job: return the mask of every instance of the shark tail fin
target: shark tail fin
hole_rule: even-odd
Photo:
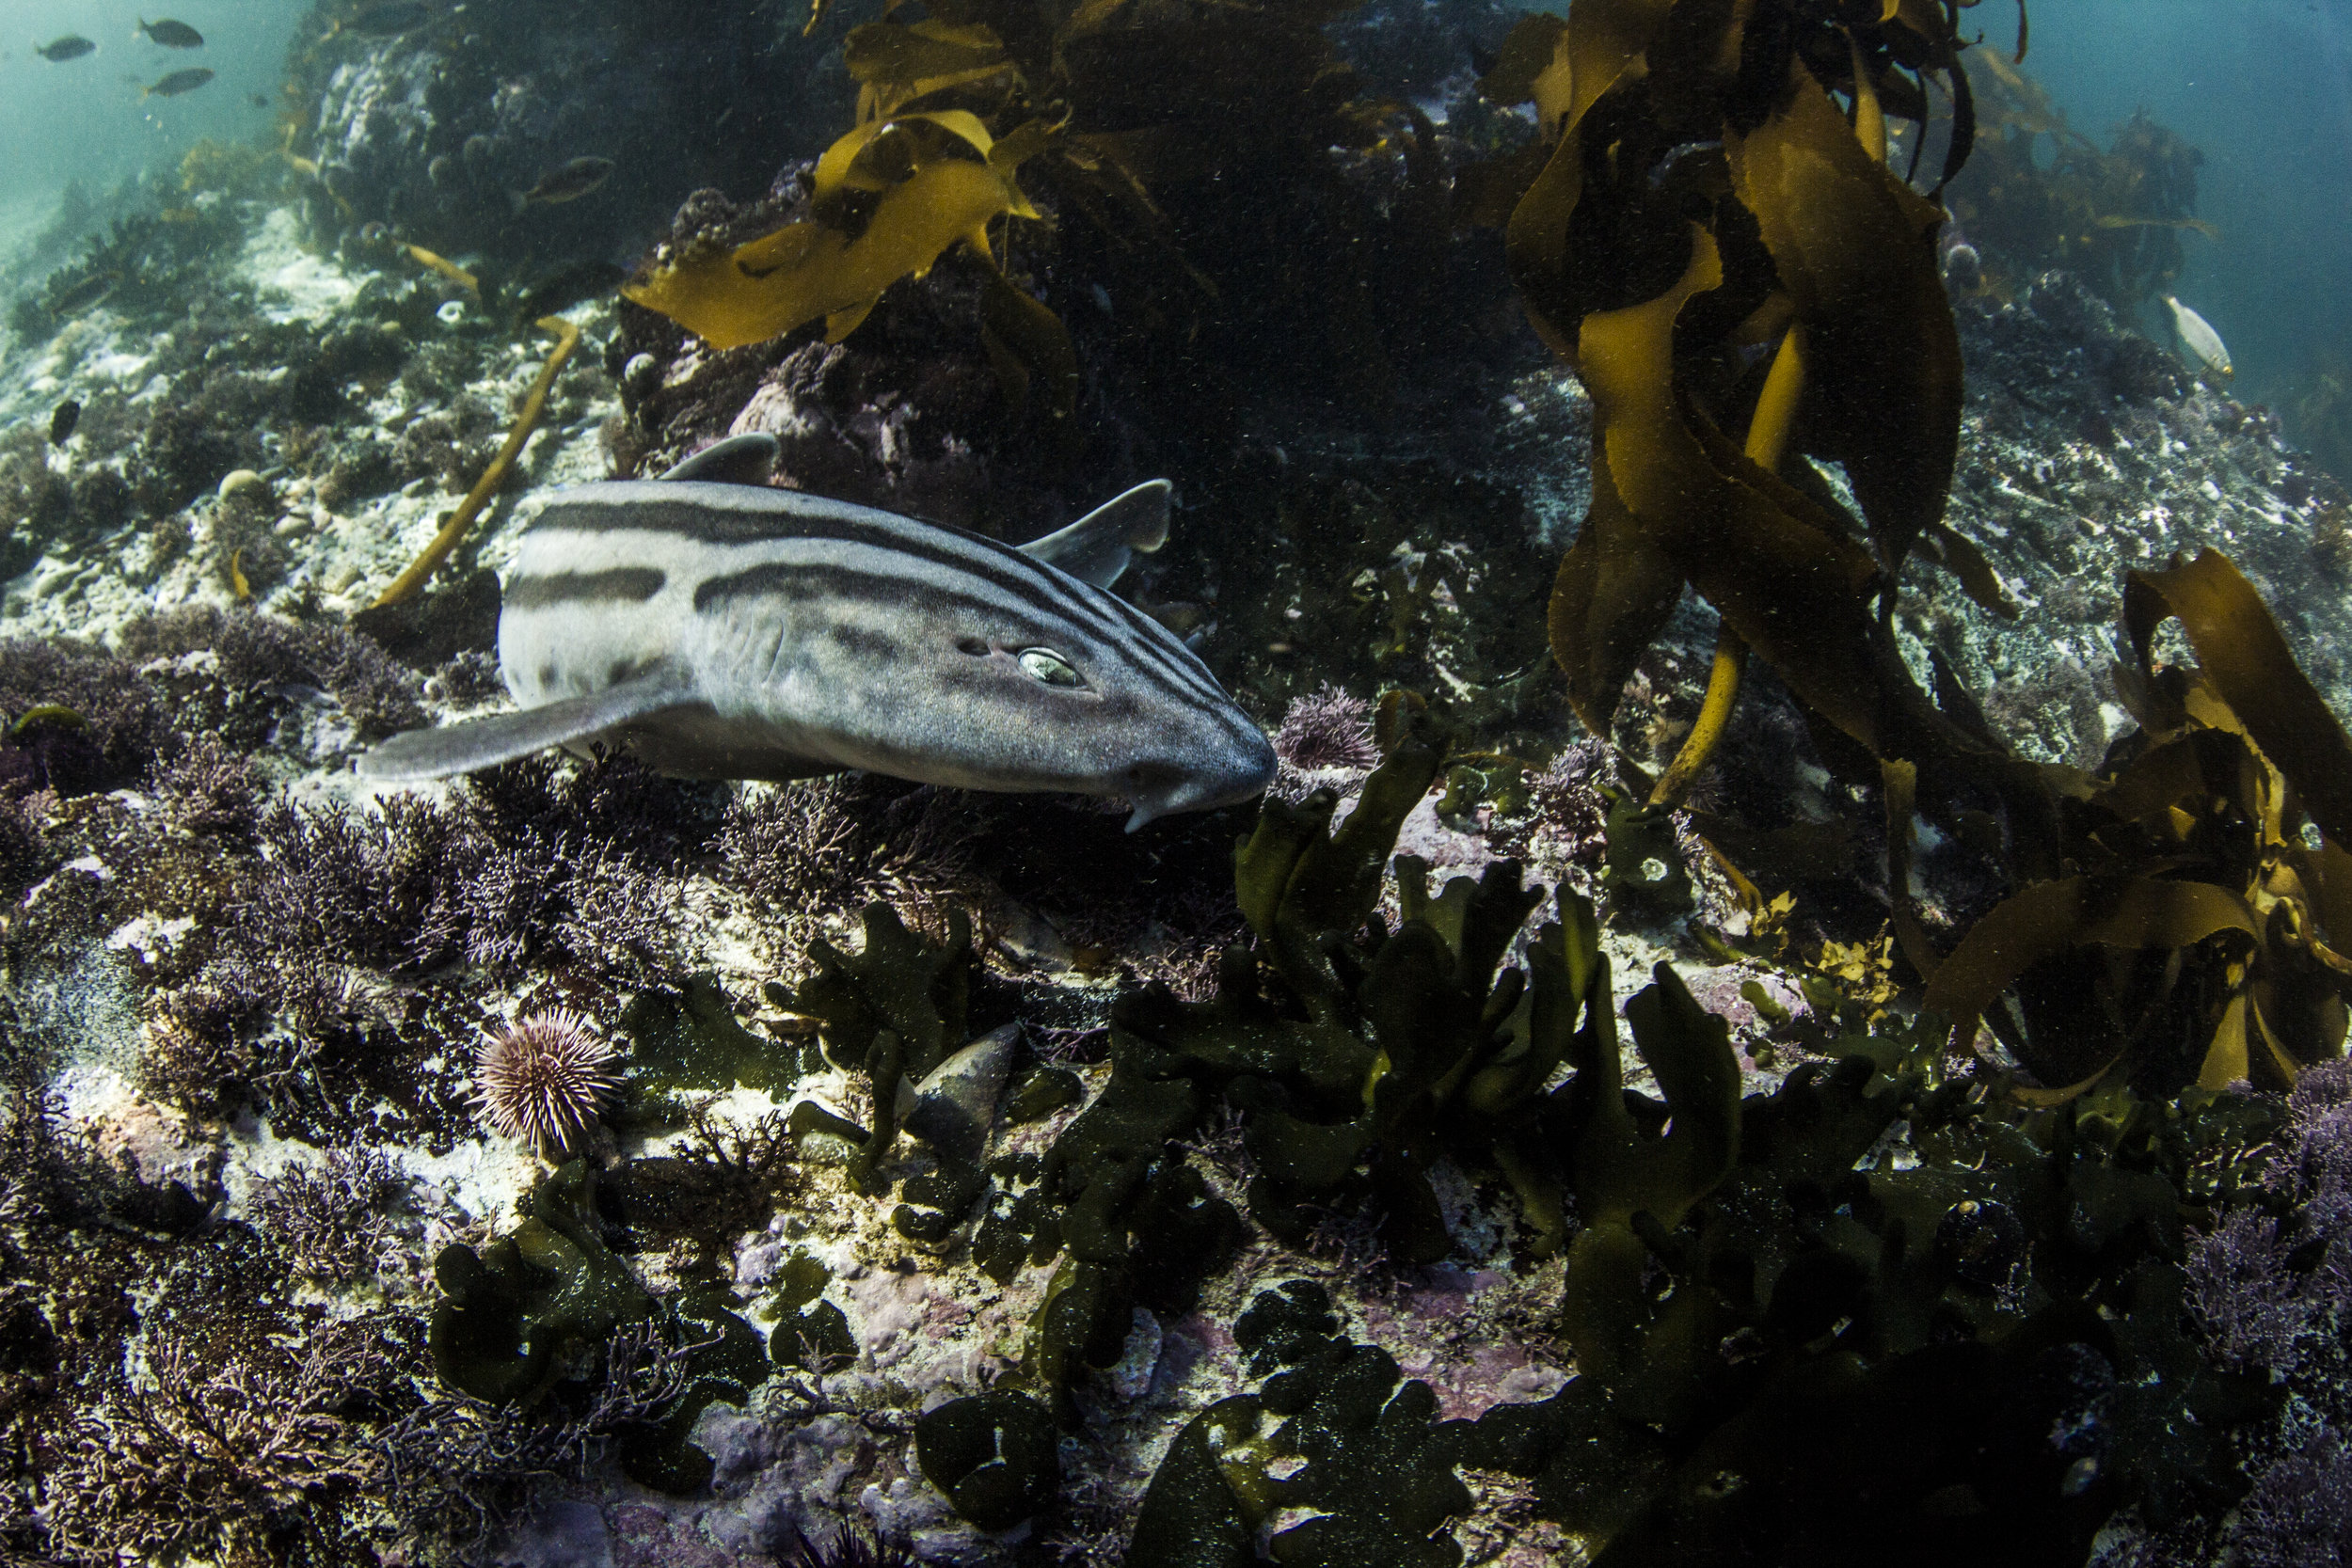
[[[440,727],[409,731],[393,736],[365,753],[357,764],[360,776],[388,783],[420,782],[472,771],[526,756],[549,747],[584,739],[628,721],[692,702],[692,692],[669,676],[645,676],[595,693]]]

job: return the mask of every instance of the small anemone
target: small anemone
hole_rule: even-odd
[[[476,1051],[474,1101],[484,1120],[502,1135],[528,1142],[543,1153],[560,1150],[593,1123],[600,1098],[619,1084],[612,1066],[618,1053],[573,1012],[560,1008],[517,1019],[502,1032],[488,1037]]]
[[[1311,694],[1294,699],[1273,736],[1272,745],[1279,760],[1301,772],[1333,768],[1370,768],[1377,764],[1380,756],[1372,733],[1372,704],[1327,683]]]

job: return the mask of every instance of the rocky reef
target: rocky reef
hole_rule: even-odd
[[[1253,109],[1171,65],[1151,102],[1089,52],[1164,43],[1064,38],[1056,91],[1138,139],[1033,156],[1041,233],[893,279],[860,317],[723,349],[613,288],[828,215],[817,162],[882,69],[795,7],[641,7],[319,8],[294,48],[294,134],[186,165],[188,222],[124,222],[22,295],[0,362],[0,1556],[70,1563],[1327,1564],[2305,1561],[2345,1539],[2341,1259],[2349,1245],[2342,1064],[2205,1051],[2225,959],[2299,997],[2328,966],[2339,800],[2260,729],[2169,562],[2225,552],[2328,707],[2348,712],[2346,494],[2276,423],[2125,327],[2083,275],[2010,259],[2005,291],[1953,289],[1961,384],[1948,507],[1883,601],[1886,647],[1943,711],[2062,795],[2068,863],[2137,872],[2178,813],[2162,874],[2281,912],[2103,962],[2074,1036],[2134,1040],[2081,1075],[2038,1028],[1963,1027],[1921,1004],[2013,886],[1989,795],[1928,811],[1759,660],[1708,768],[1679,800],[1648,801],[1703,714],[1720,633],[1696,593],[1671,602],[1601,723],[1578,719],[1555,660],[1554,573],[1595,499],[1594,395],[1530,331],[1477,169],[1544,147],[1483,65],[1512,20],[1481,6],[1381,3],[1322,28],[1232,8],[1272,86]],[[1196,645],[1281,759],[1264,801],[1126,832],[1099,801],[961,792],[855,774],[777,785],[666,780],[625,756],[540,756],[420,789],[379,790],[350,770],[373,740],[497,703],[497,577],[551,486],[644,474],[742,432],[778,438],[779,483],[1024,540],[1147,476],[1175,481],[1173,534],[1121,590]],[[560,316],[581,335],[473,533],[417,599],[376,601],[495,462]],[[991,326],[1009,288],[1055,317],[1077,368],[1066,396]],[[1108,149],[1148,170],[1149,207],[1103,219]],[[578,200],[513,200],[590,153],[619,165]],[[1847,467],[1809,467],[1807,504],[1862,507]],[[2272,1003],[2281,1032],[2342,1033],[2342,1009]]]
[[[803,40],[798,18],[780,6],[736,7],[722,14],[690,4],[584,8],[549,3],[449,11],[389,35],[350,26],[329,7],[312,13],[292,53],[288,91],[305,111],[288,137],[289,154],[306,160],[302,196],[315,224],[331,234],[374,222],[438,253],[476,255],[504,273],[548,273],[568,262],[631,262],[674,210],[682,188],[761,185],[798,150],[821,145],[822,128],[847,111],[848,95],[823,63],[839,32]],[[545,176],[581,157],[610,160],[610,173],[591,191],[531,200]],[[713,103],[726,106],[725,122],[713,134]]]

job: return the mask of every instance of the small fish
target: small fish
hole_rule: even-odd
[[[171,48],[188,49],[203,47],[203,37],[193,27],[175,20],[165,19],[151,23],[140,20],[134,37],[143,34],[157,44]]]
[[[48,44],[36,46],[35,52],[44,58],[53,62],[61,62],[82,57],[94,53],[98,46],[87,39],[75,35],[67,35],[54,40]]]
[[[62,447],[72,436],[82,412],[82,404],[77,401],[69,399],[60,403],[54,411],[48,432],[50,443],[55,447]]]
[[[194,207],[183,206],[161,209],[157,216],[166,223],[185,224],[199,222],[202,216],[201,211]]]
[[[531,286],[516,305],[515,314],[518,323],[529,323],[610,292],[628,277],[628,270],[606,261],[586,261],[570,263]]]
[[[789,779],[855,768],[954,787],[1124,797],[1131,831],[1163,815],[1244,801],[1264,790],[1276,764],[1265,736],[1176,636],[1107,590],[1137,550],[1155,550],[1167,538],[1168,485],[1161,480],[1135,487],[1073,524],[1020,548],[963,531],[766,484],[778,447],[771,436],[723,440],[652,482],[596,483],[557,493],[524,537],[505,585],[499,634],[501,673],[520,710],[395,736],[359,759],[363,776],[410,782],[484,768],[554,746],[626,745],[651,767],[688,778]]]
[[[119,286],[123,275],[117,270],[92,274],[47,301],[47,307],[53,317],[61,319],[100,303]]]
[[[331,38],[340,31],[368,37],[389,37],[409,30],[429,18],[432,9],[423,4],[395,4],[371,5],[351,17],[338,21],[326,36]]]
[[[213,80],[216,72],[209,69],[194,68],[171,72],[151,86],[142,87],[141,99],[151,96],[175,96],[196,90]]]
[[[2225,378],[2233,377],[2233,369],[2228,350],[2216,330],[2198,313],[2169,293],[2161,296],[2171,312],[2176,332],[2182,343],[2207,368]]]
[[[612,159],[583,155],[544,174],[529,192],[509,193],[514,211],[518,214],[532,204],[558,204],[577,199],[594,192],[606,182],[617,166]]]

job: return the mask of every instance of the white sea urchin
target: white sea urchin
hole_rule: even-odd
[[[619,1083],[611,1066],[619,1054],[590,1029],[584,1018],[560,1008],[515,1020],[503,1032],[490,1036],[476,1049],[474,1101],[484,1120],[503,1135],[526,1141],[544,1153],[559,1150],[593,1123],[599,1099]]]

